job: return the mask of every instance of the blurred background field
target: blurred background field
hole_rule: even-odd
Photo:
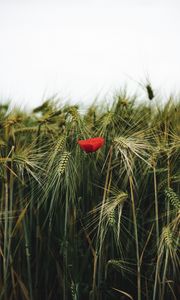
[[[139,83],[149,76],[153,86],[162,96],[162,100],[168,98],[171,92],[178,93],[180,84],[180,74],[179,70],[180,60],[180,43],[179,39],[180,33],[180,0],[75,0],[0,0],[0,37],[1,41],[0,52],[0,99],[12,99],[13,105],[17,104],[32,109],[54,93],[60,95],[62,99],[71,100],[73,104],[81,102],[90,104],[98,94],[103,100],[105,95],[127,84],[129,91],[133,94],[139,91]]]

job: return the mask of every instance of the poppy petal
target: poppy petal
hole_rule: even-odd
[[[79,140],[78,143],[79,144],[81,149],[88,153],[90,152],[94,152],[96,151],[103,146],[105,141],[104,142],[104,138],[100,137],[95,137],[97,138],[91,138],[84,140]]]

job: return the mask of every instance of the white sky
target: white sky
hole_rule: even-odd
[[[147,74],[156,89],[165,91],[167,93],[180,91],[180,0],[58,0],[0,0],[0,99],[12,98],[14,102],[33,107],[52,94],[57,93],[60,97],[71,98],[75,101],[92,101],[97,94],[101,95],[117,88],[123,88],[126,83],[130,92],[141,88],[136,81],[144,82]]]

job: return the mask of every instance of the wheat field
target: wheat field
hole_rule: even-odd
[[[135,97],[129,97],[126,92],[115,93],[110,105],[103,102],[91,104],[83,113],[78,105],[62,105],[51,99],[46,101],[31,112],[25,112],[18,109],[11,110],[8,104],[0,104],[0,299],[7,300],[107,300],[111,299],[164,300],[177,300],[180,292],[180,263],[179,259],[180,219],[180,101],[171,96],[165,105],[156,105],[152,91],[149,86],[147,102],[139,103]],[[86,153],[79,147],[78,141],[93,137],[103,137],[106,143],[95,152]]]

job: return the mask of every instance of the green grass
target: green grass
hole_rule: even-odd
[[[96,104],[90,105],[82,115],[78,105],[57,105],[50,99],[29,113],[17,110],[10,111],[8,105],[0,105],[0,255],[0,300],[19,300],[23,299],[44,300],[82,300],[87,299],[96,300],[122,299],[173,300],[178,299],[178,290],[180,286],[179,234],[180,218],[180,101],[171,97],[165,105],[160,107],[155,103],[153,91],[149,89],[150,99],[145,103],[138,104],[135,98],[128,97],[126,93],[115,94],[110,105]],[[98,136],[105,137],[105,146],[96,152],[87,154],[81,150],[77,143],[78,139],[83,139]]]

